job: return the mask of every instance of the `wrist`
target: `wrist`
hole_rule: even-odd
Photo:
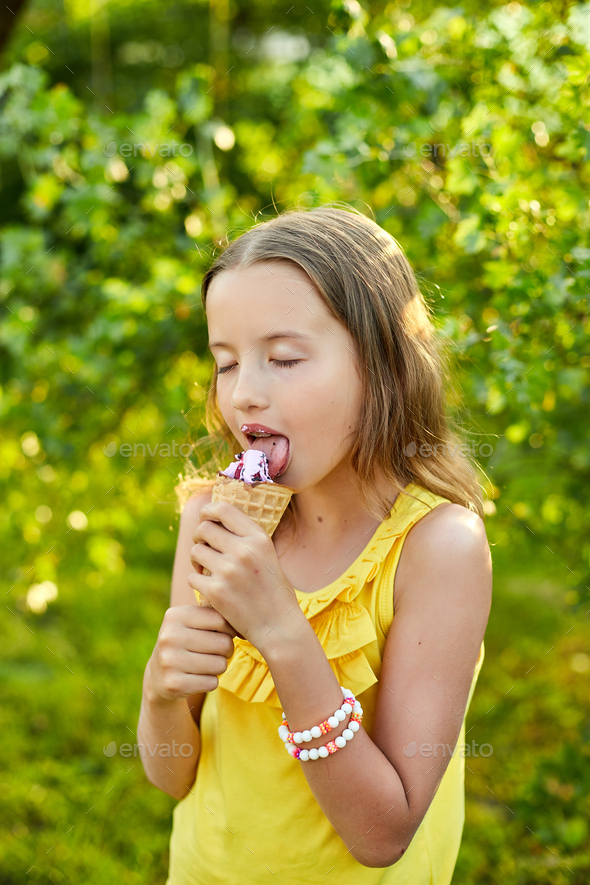
[[[293,607],[284,617],[282,622],[271,629],[256,646],[270,667],[283,662],[300,660],[302,654],[309,650],[310,646],[319,642],[311,625],[296,602],[294,600]]]
[[[342,690],[319,639],[312,626],[301,611],[302,620],[297,622],[289,633],[277,633],[274,642],[268,642],[262,653],[269,667],[282,706],[289,724],[289,729],[294,733],[307,730],[331,716],[343,703]],[[327,743],[327,736],[323,735],[305,743],[306,750],[317,749]],[[335,740],[348,726],[348,716],[333,731],[329,737]]]
[[[151,707],[166,707],[172,704],[176,703],[176,701],[167,699],[158,694],[155,688],[151,671],[151,664],[152,660],[150,657],[145,669],[143,681],[143,700]]]

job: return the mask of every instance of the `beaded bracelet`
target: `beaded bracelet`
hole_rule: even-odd
[[[320,737],[330,731],[346,718],[346,715],[352,712],[356,701],[354,695],[348,690],[341,687],[344,697],[344,702],[341,707],[330,717],[319,725],[302,732],[290,732],[286,719],[285,712],[282,713],[283,722],[279,729],[279,735],[283,741],[298,744],[311,741],[314,738]]]
[[[347,729],[345,729],[341,735],[321,747],[308,750],[299,748],[293,743],[285,742],[285,747],[291,756],[302,761],[315,760],[319,758],[324,758],[336,752],[343,747],[350,741],[360,726],[362,719],[362,710],[359,712],[353,712]]]
[[[319,730],[321,726],[316,726],[308,732],[294,733],[288,731],[288,724],[283,714],[284,723],[279,728],[279,734],[284,741],[286,749],[293,758],[297,758],[301,761],[315,760],[329,756],[345,746],[348,741],[352,740],[355,732],[359,730],[362,721],[363,711],[360,704],[349,691],[341,687],[345,700],[339,711],[346,713],[352,711],[348,725],[341,735],[321,747],[308,750],[297,747],[292,738],[296,735],[304,740],[309,740],[315,736],[320,736],[322,732],[312,734],[315,728]],[[327,719],[326,721],[329,725],[328,731],[335,727]],[[343,720],[335,715],[331,719],[336,719],[336,723]],[[286,728],[289,739],[283,737],[284,733]],[[349,704],[352,699],[353,705]],[[345,706],[349,709],[343,710]],[[308,733],[311,737],[307,738]]]

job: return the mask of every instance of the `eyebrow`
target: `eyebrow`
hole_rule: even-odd
[[[293,330],[285,330],[283,331],[273,332],[273,334],[269,334],[260,339],[262,341],[268,341],[281,338],[286,338],[309,339],[310,336]],[[231,346],[223,342],[208,343],[208,348],[211,349],[217,347],[226,347]]]

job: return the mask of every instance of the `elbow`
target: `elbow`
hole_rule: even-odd
[[[407,850],[407,846],[393,846],[385,843],[382,845],[373,847],[364,851],[350,851],[353,856],[361,865],[372,868],[385,868],[393,866],[400,860]]]
[[[176,789],[176,788],[169,785],[163,785],[158,783],[154,780],[148,778],[149,782],[156,788],[162,792],[170,796],[177,801],[180,801],[188,795],[189,791],[188,787]]]
[[[150,784],[160,791],[170,796],[179,802],[187,796],[190,790],[189,786],[182,787],[177,785],[170,785],[170,783],[160,782],[157,776],[151,776],[146,770],[145,774],[147,779]]]
[[[186,788],[178,791],[176,790],[172,791],[168,790],[165,790],[171,797],[178,801],[183,800],[188,794],[190,790],[187,786]]]
[[[190,787],[186,785],[181,785],[176,783],[172,784],[169,783],[159,784],[151,782],[160,790],[170,796],[177,801],[180,801],[186,797],[190,791]]]

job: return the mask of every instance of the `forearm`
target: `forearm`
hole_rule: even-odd
[[[157,696],[150,685],[149,661],[144,675],[142,700],[138,726],[138,743],[143,766],[148,780],[159,789],[179,800],[186,795],[194,782],[200,751],[200,736],[198,728],[190,712],[187,700],[166,700]]]
[[[409,811],[403,784],[391,763],[369,737],[361,725],[351,741],[339,751],[325,758],[304,762],[293,760],[293,764],[302,765],[308,783],[319,805],[355,859],[367,866],[388,866],[400,858],[411,839]],[[291,731],[303,731],[323,721],[343,704],[342,691],[320,643],[309,622],[305,620],[295,634],[288,639],[283,636],[277,644],[268,646],[262,652],[268,664]],[[348,724],[349,716],[326,736],[307,742],[303,746],[308,749],[321,746],[342,733]]]

